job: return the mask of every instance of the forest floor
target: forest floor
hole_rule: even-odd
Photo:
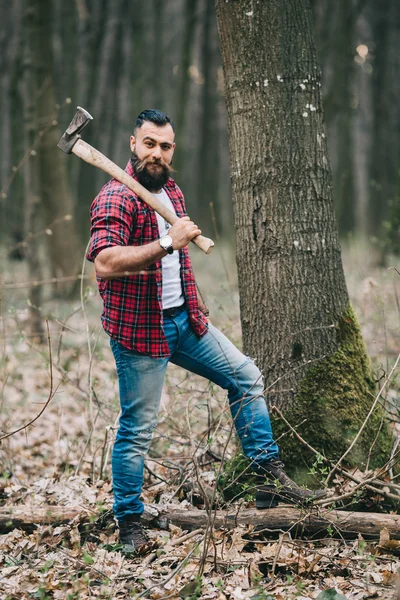
[[[150,530],[153,547],[145,557],[127,557],[118,550],[117,535],[108,516],[112,503],[110,456],[118,418],[117,378],[108,339],[99,325],[101,306],[93,278],[84,282],[82,302],[50,298],[51,286],[45,286],[41,313],[48,322],[51,353],[46,339],[44,345],[25,334],[28,313],[26,289],[3,289],[0,341],[0,432],[11,432],[32,420],[51,398],[42,415],[34,424],[0,442],[0,507],[29,505],[32,513],[42,505],[77,506],[90,513],[90,532],[83,529],[80,517],[56,527],[41,525],[28,532],[16,528],[0,536],[0,597],[9,599],[146,598],[180,598],[278,600],[288,599],[359,600],[366,598],[399,598],[400,557],[379,548],[379,540],[325,538],[296,540],[288,534],[272,539],[261,539],[249,544],[253,530],[251,526],[215,531],[212,542],[202,529],[188,538],[178,526]],[[208,382],[171,365],[168,372],[162,400],[160,418],[146,465],[145,503],[172,503],[181,509],[201,501],[192,486],[198,477],[209,490],[216,484],[219,466],[210,456],[210,436],[206,434],[210,422],[216,422],[211,449],[215,455],[234,453],[224,395]],[[344,264],[349,290],[377,376],[388,374],[400,347],[400,277],[395,271],[369,265],[369,251],[356,244],[344,248]],[[210,308],[213,322],[240,346],[238,294],[233,252],[216,250],[211,259],[192,251],[199,286]],[[3,283],[29,281],[22,263],[7,262]],[[398,378],[387,393],[394,404],[400,396]]]

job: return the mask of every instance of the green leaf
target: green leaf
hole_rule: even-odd
[[[86,552],[84,552],[82,558],[83,562],[88,565],[90,565],[94,563],[94,560],[92,556]]]
[[[333,588],[330,589],[326,590],[325,590],[319,594],[316,600],[347,600],[347,598],[343,595],[339,593]]]

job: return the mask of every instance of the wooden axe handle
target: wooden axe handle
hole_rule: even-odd
[[[101,169],[125,185],[142,199],[148,205],[164,218],[166,221],[172,225],[178,220],[178,217],[150,192],[118,166],[101,153],[86,142],[81,139],[79,139],[72,148],[73,153],[88,163]],[[210,239],[200,235],[192,239],[192,242],[198,246],[204,253],[209,254],[214,246],[214,242]]]

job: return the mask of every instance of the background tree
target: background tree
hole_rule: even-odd
[[[371,197],[369,207],[369,231],[380,240],[381,258],[382,263],[386,260],[388,248],[398,253],[400,238],[400,204],[399,200],[400,176],[400,110],[398,100],[400,89],[399,77],[400,65],[399,51],[400,47],[400,4],[392,0],[386,0],[381,3],[373,3],[367,8],[375,42],[374,67],[372,75],[372,139],[370,159],[370,181]],[[385,233],[389,230],[389,239]]]
[[[266,389],[271,402],[284,410],[292,425],[301,424],[302,435],[313,445],[331,456],[338,456],[345,450],[369,411],[374,390],[369,363],[356,319],[350,305],[343,272],[333,204],[333,193],[321,99],[321,78],[314,44],[311,8],[307,0],[267,0],[262,3],[250,3],[246,0],[227,2],[217,0],[217,14],[225,79],[225,90],[230,134],[231,174],[237,246],[237,258],[244,351],[255,358],[265,375]],[[380,414],[377,410],[352,458],[359,464],[365,458],[379,428]],[[388,437],[381,435],[375,449],[378,455]],[[286,457],[291,458],[286,440]]]
[[[52,0],[44,37],[49,58],[46,62],[47,74],[51,79],[55,103],[62,104],[67,97],[90,110],[97,121],[84,135],[123,166],[129,155],[128,144],[123,141],[129,137],[134,117],[145,107],[160,104],[174,119],[177,126],[176,179],[184,188],[191,213],[198,215],[204,228],[212,227],[209,203],[212,197],[220,230],[229,238],[232,232],[231,201],[228,173],[226,126],[220,55],[217,40],[215,16],[212,4],[195,0],[172,0],[167,4],[153,0],[145,5],[136,1],[80,0],[70,3]],[[385,234],[382,224],[391,220],[397,205],[398,173],[397,133],[400,109],[396,99],[399,70],[396,33],[400,23],[400,4],[392,0],[358,0],[346,1],[323,0],[313,3],[316,41],[322,66],[327,127],[340,234],[374,235],[382,243]],[[0,61],[0,89],[3,114],[0,131],[4,150],[0,162],[1,186],[6,186],[13,166],[18,163],[23,153],[21,76],[21,0],[9,4],[1,0],[0,9],[4,17],[0,23],[0,35],[4,49]],[[68,180],[82,252],[87,240],[89,206],[98,188],[107,178],[101,172],[93,174],[78,161],[68,161]],[[6,212],[2,222],[5,235],[21,237],[18,213],[23,204],[22,179],[17,175],[2,207]],[[70,110],[63,110],[60,117],[63,128],[71,119]]]
[[[34,27],[32,49],[32,58],[35,77],[35,87],[32,98],[35,103],[39,128],[40,143],[38,144],[39,188],[40,203],[43,210],[45,222],[49,228],[47,239],[49,247],[48,258],[51,276],[59,278],[76,275],[81,271],[81,250],[74,218],[74,205],[67,172],[66,157],[60,152],[55,151],[62,132],[57,120],[57,104],[54,83],[53,57],[51,41],[52,23],[52,0],[29,0],[28,4],[35,15],[34,25],[29,24],[29,27]],[[64,294],[67,289],[72,290],[76,285],[76,281],[68,285],[64,283],[62,288]]]
[[[84,136],[123,167],[129,158],[128,140],[135,116],[144,108],[158,104],[171,115],[177,126],[177,150],[174,158],[175,178],[185,193],[189,211],[206,231],[215,233],[210,206],[212,201],[218,229],[223,241],[229,244],[233,238],[233,222],[229,168],[227,126],[222,69],[213,3],[190,0],[152,1],[144,4],[138,1],[82,0],[66,3],[61,0],[45,1],[40,7],[50,7],[45,19],[41,19],[42,40],[37,49],[38,86],[48,83],[38,110],[43,111],[37,122],[38,130],[56,115],[60,125],[57,135],[67,126],[75,105],[85,106],[96,119]],[[313,2],[316,41],[322,68],[329,147],[340,235],[344,238],[363,235],[371,249],[373,243],[380,251],[379,262],[389,261],[390,252],[398,252],[400,212],[398,140],[400,105],[397,101],[400,64],[398,51],[400,4],[394,0],[354,0],[350,1],[321,0]],[[1,154],[0,161],[0,231],[3,244],[8,248],[24,238],[22,219],[26,198],[21,168],[15,169],[24,155],[24,125],[20,116],[24,113],[22,15],[23,0],[10,3],[0,0],[0,36],[3,52],[0,58],[0,94],[3,118],[0,123]],[[38,170],[38,185],[52,173],[67,172],[58,193],[40,202],[42,208],[37,215],[37,230],[52,229],[52,219],[71,213],[74,220],[60,224],[62,235],[47,239],[45,252],[45,234],[37,241],[43,250],[38,254],[45,272],[60,273],[67,267],[53,264],[58,253],[53,246],[64,238],[69,227],[76,241],[68,247],[78,247],[79,264],[88,240],[90,203],[107,176],[91,169],[78,160],[64,160],[51,150],[47,159],[52,166],[41,166],[42,160],[33,160],[33,168]],[[55,129],[49,132],[49,149],[57,137]],[[72,106],[64,103],[70,97]]]
[[[28,0],[24,3],[23,10],[23,67],[22,92],[24,103],[24,148],[26,155],[30,155],[36,159],[35,140],[38,130],[36,102],[37,92],[34,46],[38,23],[38,17],[37,6],[34,0]],[[25,201],[23,219],[23,239],[27,241],[25,248],[25,255],[30,277],[37,280],[41,280],[42,272],[39,257],[39,247],[35,236],[37,229],[40,203],[39,186],[39,172],[32,158],[25,163],[23,173]],[[42,299],[42,287],[33,285],[30,290],[28,301],[29,311],[28,334],[42,342],[44,338],[44,332],[40,310]]]

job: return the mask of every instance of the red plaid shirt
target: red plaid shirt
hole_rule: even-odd
[[[104,329],[111,337],[129,349],[138,351],[156,358],[169,356],[170,352],[163,328],[162,297],[162,264],[160,259],[137,274],[110,280],[105,280],[97,277],[99,291],[104,303],[103,313],[101,318]],[[124,185],[113,178],[103,187],[91,205],[91,236],[90,245],[86,258],[93,262],[102,249],[118,245],[140,246],[159,239],[159,232],[155,211],[144,203]],[[207,320],[199,309],[194,276],[187,247],[180,249],[181,278],[191,326],[195,333],[201,338],[207,331]],[[169,179],[164,188],[171,200],[178,217],[187,216],[183,194],[173,180]],[[134,176],[132,164],[130,160],[125,170],[129,175]]]

